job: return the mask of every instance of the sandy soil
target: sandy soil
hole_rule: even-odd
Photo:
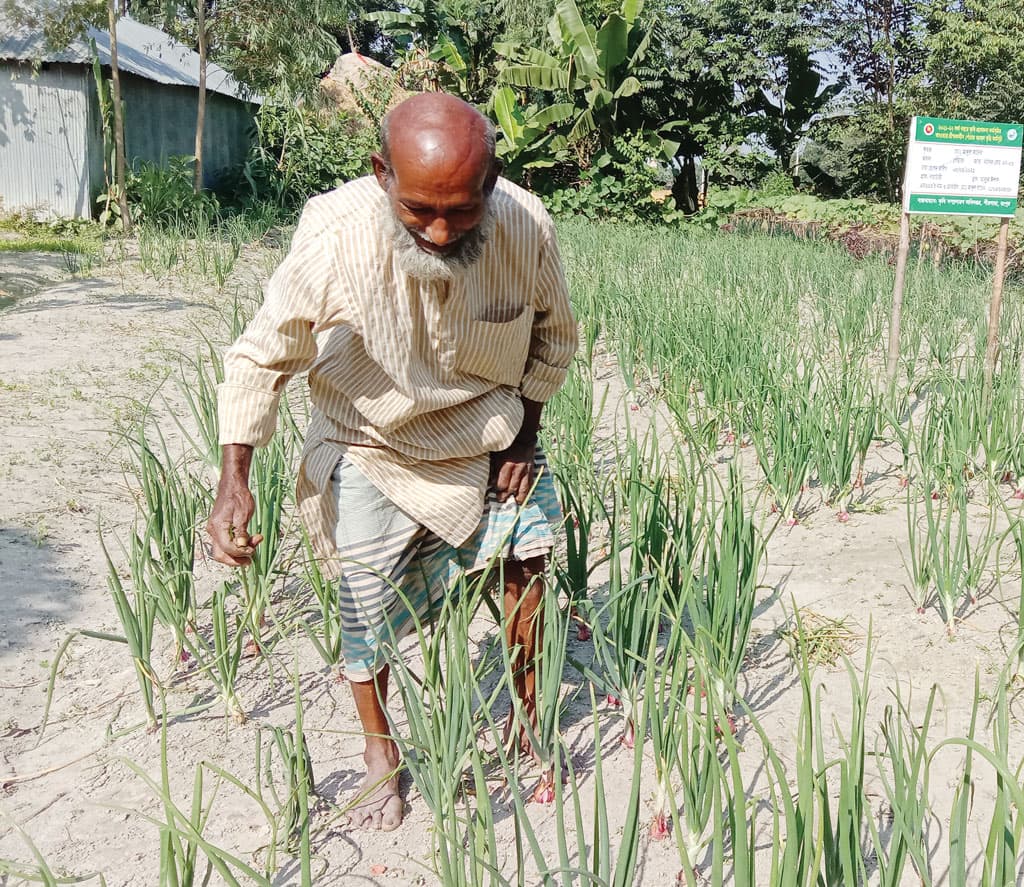
[[[78,629],[120,632],[106,589],[106,571],[97,530],[116,536],[130,526],[135,514],[134,491],[123,470],[126,452],[118,434],[138,411],[136,400],[162,390],[173,407],[177,352],[192,353],[202,332],[219,328],[219,307],[236,291],[250,294],[271,263],[263,258],[238,271],[224,292],[178,278],[156,281],[127,265],[107,266],[96,276],[51,282],[0,315],[0,564],[0,858],[30,862],[27,834],[56,873],[102,873],[110,885],[152,885],[158,882],[159,834],[146,815],[159,815],[160,802],[128,762],[159,779],[160,736],[145,733],[133,669],[120,645],[84,637],[74,638],[61,667],[48,728],[38,736],[49,667],[62,640]],[[932,740],[966,731],[976,670],[984,693],[990,691],[1016,633],[1017,574],[993,575],[977,604],[967,608],[955,639],[948,639],[937,612],[914,613],[899,550],[906,537],[904,503],[884,448],[872,452],[866,492],[848,524],[839,524],[812,489],[801,526],[779,529],[772,538],[745,679],[748,700],[787,763],[792,760],[800,690],[783,635],[794,606],[842,620],[852,632],[851,655],[860,664],[869,629],[876,645],[868,722],[869,747],[897,683],[918,716],[933,683],[941,684]],[[323,669],[308,644],[297,642],[275,648],[276,678],[247,665],[239,690],[251,720],[242,727],[224,719],[220,707],[172,717],[168,733],[170,781],[179,806],[189,808],[195,764],[207,759],[253,784],[255,748],[261,727],[292,724],[294,712],[289,674],[297,662],[320,805],[315,822],[318,884],[433,884],[429,811],[410,787],[405,825],[388,835],[347,832],[335,812],[360,779],[360,745],[350,693]],[[218,792],[205,838],[258,866],[269,836],[258,806],[229,785]],[[952,751],[937,756],[930,789],[936,817],[930,824],[935,882],[944,884],[948,814],[962,756]],[[603,715],[605,770],[616,843],[632,754],[618,744],[620,722],[610,710]],[[830,746],[839,747],[832,719],[845,734],[850,720],[849,678],[842,668],[818,670]],[[649,842],[645,836],[638,884],[671,885],[680,867],[673,841]],[[565,732],[584,776],[582,792],[592,792],[589,707],[579,704],[569,711]],[[178,712],[208,697],[205,681],[186,675],[168,697]],[[549,808],[531,807],[549,850],[558,827]],[[507,842],[498,853],[508,860],[512,851],[512,805],[503,801],[499,829]],[[285,859],[275,884],[299,883],[295,864]],[[991,793],[991,776],[979,768],[976,806]],[[641,798],[648,821],[653,797],[652,767]],[[202,565],[203,588],[212,589],[220,568]],[[752,763],[758,755],[757,741],[740,727]],[[573,640],[572,655],[586,662],[590,645]],[[876,779],[869,779],[880,816],[885,805]],[[615,377],[609,360],[597,370],[607,382]],[[972,831],[988,827],[979,815]]]

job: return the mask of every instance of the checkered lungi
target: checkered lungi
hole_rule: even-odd
[[[531,498],[521,507],[511,497],[500,503],[493,489],[488,490],[480,523],[473,536],[456,549],[413,520],[389,500],[343,456],[332,476],[332,490],[337,506],[336,542],[343,573],[339,583],[343,651],[346,675],[353,681],[369,681],[382,667],[380,643],[400,638],[430,621],[462,575],[477,573],[500,560],[523,560],[550,553],[554,543],[554,531],[563,520],[547,461],[538,447],[535,459],[535,482]]]

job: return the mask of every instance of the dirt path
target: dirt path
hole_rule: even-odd
[[[221,306],[235,291],[250,293],[263,271],[242,270],[223,293],[176,279],[160,282],[119,265],[93,278],[65,280],[25,298],[0,316],[0,534],[0,851],[0,859],[31,860],[32,851],[14,824],[26,832],[57,873],[104,872],[108,884],[157,884],[160,836],[142,814],[160,814],[157,797],[127,762],[159,779],[160,739],[141,730],[141,708],[131,664],[119,645],[83,637],[73,641],[60,672],[48,729],[40,742],[35,730],[42,716],[48,670],[60,642],[76,629],[120,632],[106,589],[106,567],[96,531],[123,532],[135,518],[134,492],[124,473],[126,450],[116,434],[138,416],[138,402],[160,388],[172,399],[178,352],[192,353],[202,333],[218,328]],[[966,730],[976,668],[991,681],[1014,637],[1010,614],[1019,593],[1015,574],[993,584],[966,616],[956,639],[948,640],[936,613],[915,614],[903,587],[905,574],[899,550],[906,533],[903,504],[883,449],[872,452],[867,497],[848,524],[838,524],[829,509],[812,510],[798,528],[781,528],[772,539],[745,681],[752,706],[786,763],[790,762],[800,695],[781,632],[794,605],[844,620],[853,633],[853,660],[859,664],[870,625],[877,643],[869,724],[869,744],[896,683],[918,712],[933,682],[943,685],[934,738]],[[345,799],[361,776],[356,722],[347,687],[333,682],[307,645],[296,643],[274,649],[275,679],[249,665],[239,687],[251,718],[242,728],[224,721],[219,708],[173,717],[168,733],[171,789],[187,810],[195,765],[209,759],[254,786],[254,756],[261,728],[292,723],[294,711],[288,673],[298,667],[321,806],[316,825],[317,884],[432,884],[430,816],[411,790],[406,824],[392,835],[347,834],[332,807]],[[205,837],[252,865],[262,858],[268,839],[267,823],[256,802],[229,786],[221,788]],[[931,789],[938,818],[929,827],[936,849],[935,880],[942,883],[945,831],[941,813],[950,809],[958,759],[952,753],[939,761]],[[607,796],[626,798],[632,754],[618,745],[618,723],[610,712],[605,724]],[[645,843],[639,884],[670,885],[680,867],[673,842]],[[850,717],[848,678],[843,670],[819,670],[828,713],[845,732]],[[590,757],[589,704],[569,711],[566,736],[585,766]],[[178,709],[209,700],[206,680],[187,674],[177,684],[170,699]],[[551,811],[533,808],[547,851],[553,848],[556,827]],[[502,859],[511,854],[513,834],[510,805],[499,823]],[[287,861],[274,883],[297,883],[295,866]],[[209,590],[223,573],[203,565],[204,588]],[[642,799],[647,823],[654,783],[648,775]],[[572,655],[586,661],[589,647],[573,641]],[[756,759],[758,745],[750,735],[745,753]],[[613,368],[606,362],[597,375],[608,378]]]

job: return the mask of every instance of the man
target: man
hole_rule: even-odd
[[[264,304],[225,358],[225,380],[218,392],[223,472],[207,529],[219,562],[247,565],[262,537],[247,525],[254,510],[247,479],[253,448],[267,443],[274,431],[279,393],[291,375],[308,370],[313,410],[297,486],[300,508],[318,553],[343,564],[339,584],[346,668],[364,733],[367,776],[350,823],[389,831],[401,822],[403,807],[397,788],[398,755],[384,710],[389,672],[380,655],[380,641],[408,631],[414,618],[427,614],[458,569],[477,570],[494,557],[502,558],[507,642],[519,651],[516,690],[527,711],[533,711],[534,619],[558,508],[550,478],[542,469],[534,484],[541,406],[560,388],[576,346],[576,331],[551,220],[537,199],[499,176],[492,125],[472,107],[453,96],[433,93],[413,96],[383,120],[381,152],[372,156],[374,174],[309,201],[295,233],[290,252],[269,283]]]

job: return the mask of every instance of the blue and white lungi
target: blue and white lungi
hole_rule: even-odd
[[[534,487],[529,500],[520,507],[512,496],[500,503],[493,489],[487,491],[481,522],[473,535],[459,547],[452,546],[412,519],[387,498],[344,456],[332,474],[332,490],[337,508],[336,544],[342,568],[339,590],[345,672],[351,681],[370,681],[384,665],[380,644],[393,638],[397,640],[429,621],[432,613],[438,613],[446,596],[456,590],[460,577],[479,572],[503,560],[523,560],[549,554],[554,544],[554,533],[562,522],[562,515],[547,461],[538,447],[535,459]]]

